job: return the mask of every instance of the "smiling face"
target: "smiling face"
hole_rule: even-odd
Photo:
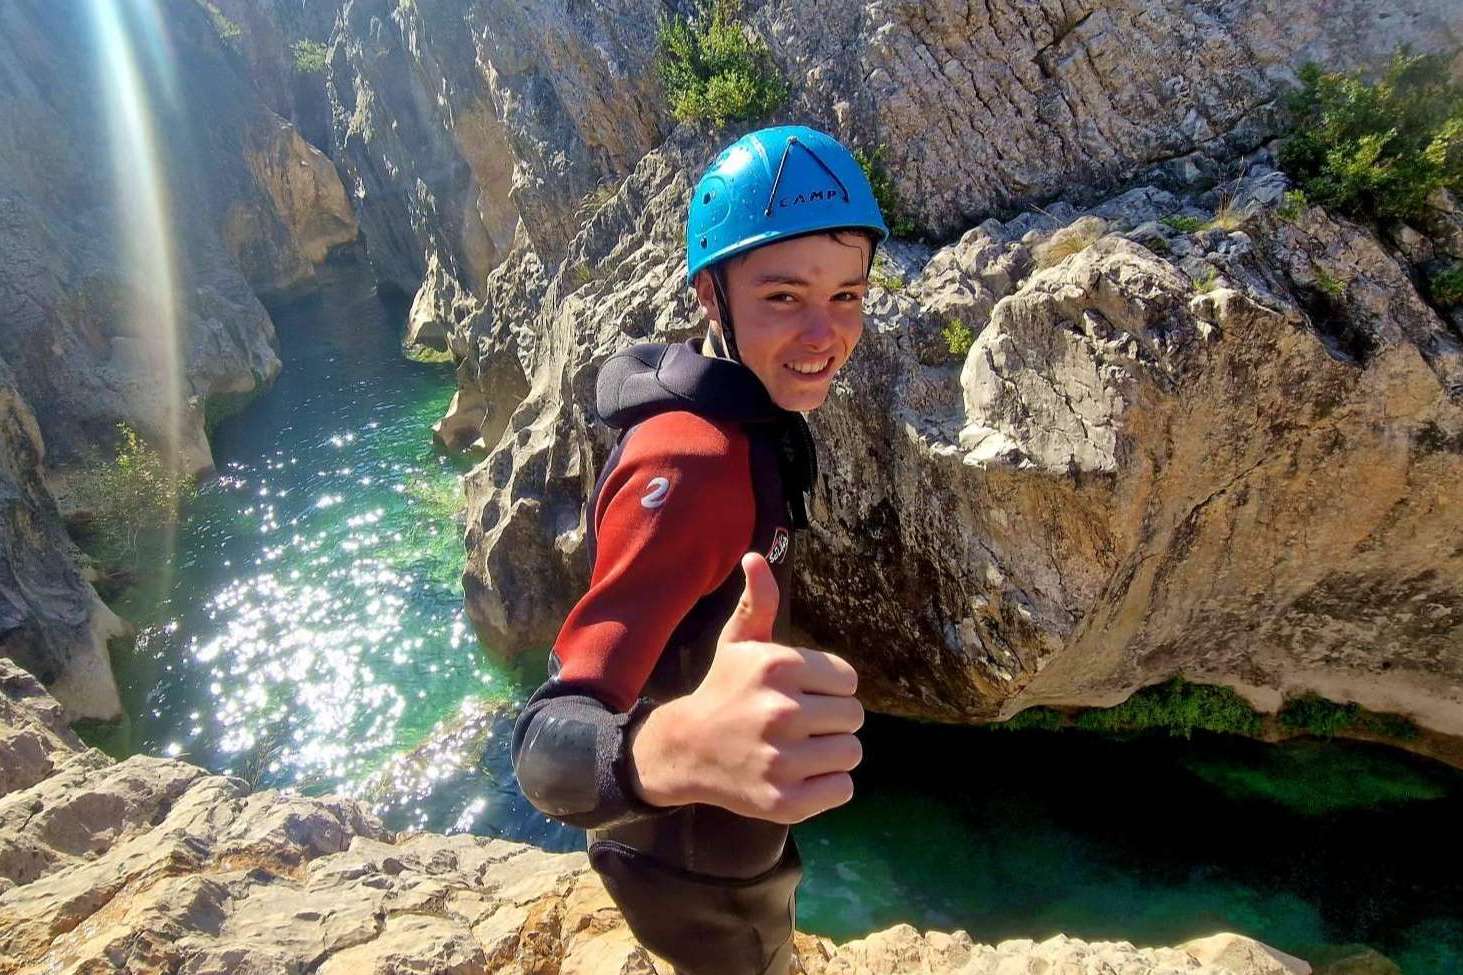
[[[868,285],[866,276],[872,242],[862,234],[850,233],[816,234],[771,243],[729,260],[725,277],[737,348],[742,362],[760,378],[774,402],[784,409],[801,412],[815,409],[825,401],[833,378],[852,354],[863,330],[862,304]],[[696,290],[703,309],[719,325],[719,313],[709,271],[702,271],[696,278]]]

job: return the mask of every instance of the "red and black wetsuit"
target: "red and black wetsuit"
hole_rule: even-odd
[[[720,632],[744,588],[739,559],[749,550],[765,553],[782,593],[774,638],[786,641],[793,528],[805,526],[804,496],[817,472],[811,443],[803,418],[776,407],[753,372],[736,362],[702,356],[693,342],[680,345],[640,345],[611,358],[600,371],[597,408],[604,421],[623,430],[588,503],[592,568],[590,587],[568,616],[549,656],[549,679],[534,693],[514,727],[514,767],[525,796],[547,815],[588,830],[589,856],[638,939],[686,975],[782,975],[788,966],[801,862],[787,827],[704,804],[665,808],[648,806],[632,791],[627,774],[628,733],[655,705],[695,690],[710,667]]]

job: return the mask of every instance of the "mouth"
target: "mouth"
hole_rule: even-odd
[[[811,359],[806,359],[783,364],[783,368],[799,379],[813,381],[823,380],[831,376],[833,365],[836,357],[830,355]]]

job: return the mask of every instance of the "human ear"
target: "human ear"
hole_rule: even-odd
[[[703,311],[710,320],[719,327],[720,323],[720,313],[710,272],[704,269],[698,272],[693,282],[698,301]]]

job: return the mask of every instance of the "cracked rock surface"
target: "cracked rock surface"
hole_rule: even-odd
[[[299,975],[310,972],[351,975],[489,975],[671,975],[670,967],[638,946],[583,853],[555,854],[507,841],[465,835],[390,834],[354,800],[249,792],[240,779],[213,775],[181,761],[135,756],[117,764],[83,745],[59,722],[59,706],[28,673],[0,660],[0,973],[186,973],[190,975]],[[1088,943],[1058,935],[1041,942],[1014,940],[992,946],[973,943],[963,931],[921,933],[902,925],[845,944],[798,933],[799,968],[806,975],[998,975],[1018,971],[1060,971],[1080,975],[1308,975],[1311,966],[1244,937],[1225,933],[1172,948],[1137,948],[1126,942]]]

